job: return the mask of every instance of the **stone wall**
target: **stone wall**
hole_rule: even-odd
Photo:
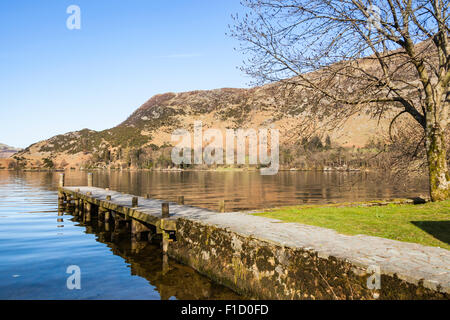
[[[227,228],[223,228],[207,223],[183,218],[177,220],[177,231],[176,240],[169,245],[169,256],[190,266],[199,272],[239,293],[258,299],[414,299],[450,299],[449,294],[426,288],[420,282],[416,284],[399,279],[395,274],[381,274],[381,289],[377,291],[367,289],[367,280],[370,275],[366,273],[366,268],[350,263],[345,259],[319,254],[312,249],[281,245],[278,243],[239,234]]]

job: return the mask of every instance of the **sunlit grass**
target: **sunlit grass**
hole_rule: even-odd
[[[359,206],[353,207],[319,206],[297,206],[272,209],[255,215],[273,218],[288,222],[300,223],[333,229],[343,234],[352,235],[362,234],[386,238],[401,241],[418,243],[425,245],[442,247],[450,250],[450,201],[434,203],[429,203],[421,205],[396,205],[392,204],[385,206],[363,207]]]

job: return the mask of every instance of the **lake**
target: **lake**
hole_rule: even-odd
[[[18,172],[0,171],[0,299],[240,299],[244,298],[200,275],[190,268],[171,260],[164,265],[160,246],[148,245],[136,247],[127,239],[114,240],[94,222],[88,225],[76,220],[65,211],[58,212],[57,186],[59,173]],[[180,195],[184,195],[186,204],[213,209],[217,209],[219,200],[225,199],[227,210],[253,210],[284,205],[357,201],[427,195],[427,185],[425,180],[409,181],[403,184],[392,178],[378,174],[359,173],[281,172],[275,176],[261,176],[257,172],[97,172],[94,175],[94,185],[137,195],[149,194],[153,197],[173,201]],[[65,272],[71,264],[81,268],[81,290],[69,290],[65,284],[69,275]],[[66,173],[66,185],[87,185],[87,173],[73,171]]]

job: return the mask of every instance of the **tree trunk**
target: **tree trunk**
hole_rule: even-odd
[[[441,127],[436,125],[433,123],[427,123],[426,134],[426,146],[428,166],[429,171],[430,193],[432,201],[442,201],[450,198],[450,174],[449,174],[446,156],[446,147],[444,131]]]

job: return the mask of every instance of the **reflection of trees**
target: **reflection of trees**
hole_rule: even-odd
[[[400,181],[384,172],[379,173],[353,172],[317,172],[313,171],[301,172],[280,172],[274,176],[262,176],[257,172],[167,172],[129,171],[95,171],[94,176],[94,185],[100,187],[141,196],[149,194],[153,198],[166,200],[175,202],[178,196],[184,196],[186,204],[217,210],[219,201],[225,198],[227,210],[248,210],[308,203],[350,202],[390,198],[415,197],[427,192],[427,183],[424,179],[416,180]],[[16,172],[0,171],[6,180],[18,178],[31,187],[37,187],[49,190],[57,190],[59,173],[45,172]],[[66,171],[66,185],[71,186],[87,185],[87,173],[78,171]]]

